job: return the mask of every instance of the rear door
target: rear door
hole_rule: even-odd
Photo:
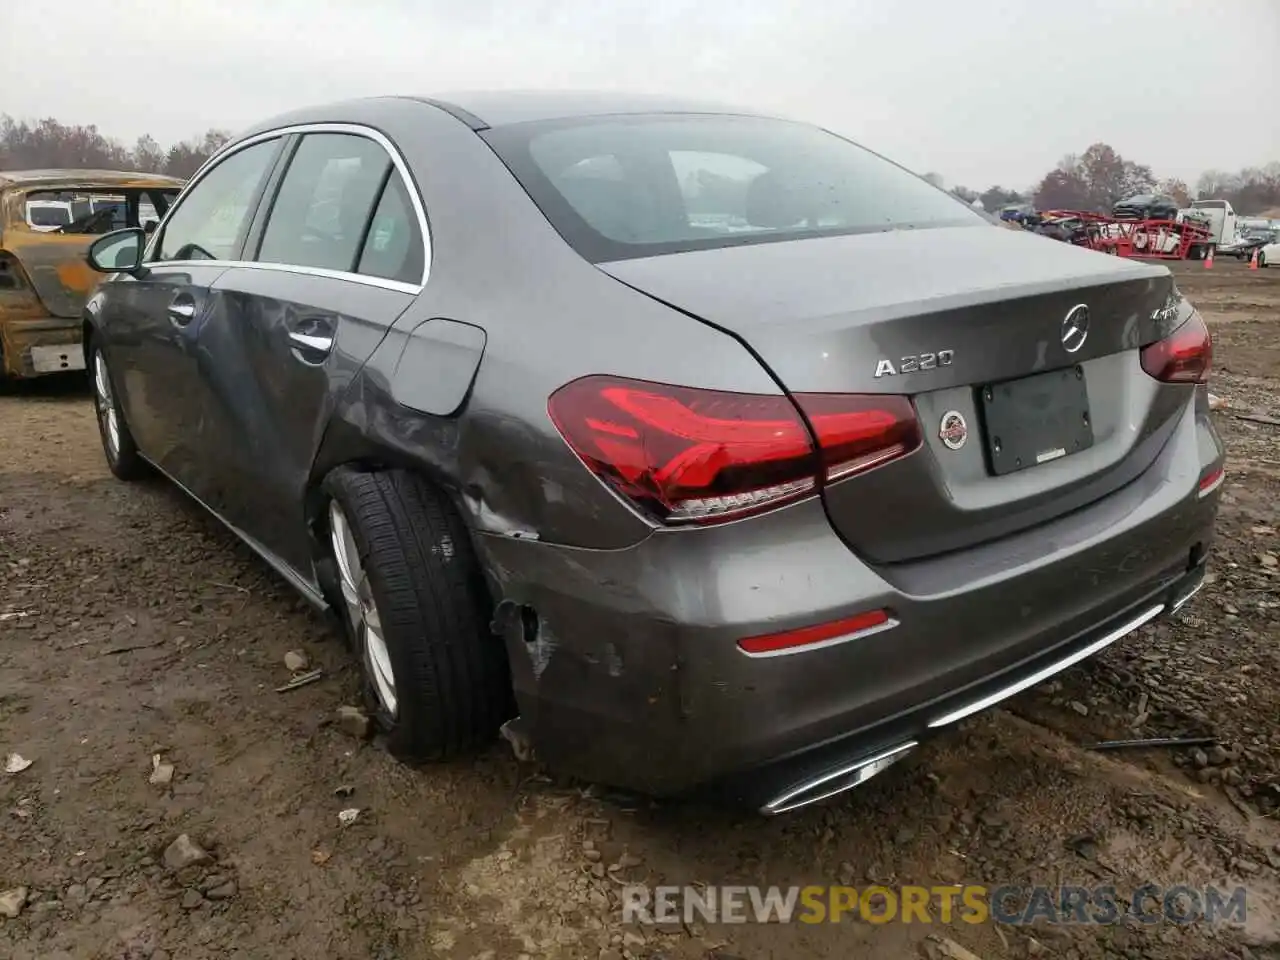
[[[212,472],[209,504],[274,559],[311,580],[312,551],[305,521],[304,494],[312,462],[338,395],[421,289],[427,264],[426,221],[404,166],[388,141],[373,131],[345,126],[311,129],[300,136],[272,198],[266,202],[252,229],[246,259],[255,262],[227,270],[212,286],[224,308],[201,324],[197,347],[203,363],[199,456]]]
[[[136,277],[122,276],[113,282],[103,321],[107,354],[130,427],[142,452],[202,500],[208,495],[207,473],[195,455],[194,439],[203,415],[199,398],[203,363],[196,346],[201,328],[225,314],[228,306],[212,285],[241,254],[251,218],[279,156],[284,137],[254,142],[220,160],[184,195],[149,248],[146,270]]]

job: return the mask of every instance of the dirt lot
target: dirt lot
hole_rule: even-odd
[[[69,958],[588,958],[892,958],[966,956],[928,937],[948,936],[980,957],[1280,957],[1280,425],[1239,416],[1280,417],[1280,269],[1255,272],[1226,259],[1178,268],[1181,285],[1211,320],[1218,352],[1214,392],[1231,401],[1217,416],[1232,457],[1209,586],[1181,614],[933,743],[915,759],[829,806],[769,821],[707,809],[632,802],[538,776],[497,746],[476,761],[413,773],[346,733],[331,719],[356,693],[355,669],[321,622],[254,556],[162,482],[123,486],[106,473],[86,389],[76,381],[42,385],[0,398],[0,748],[33,761],[22,773],[0,774],[0,891],[28,888],[0,924],[0,955],[22,960]],[[1248,887],[1245,925],[1118,924],[1029,930],[981,925],[870,924],[623,928],[613,876],[677,883],[1112,883],[1122,892],[1147,882]],[[1097,752],[1081,746],[1100,739],[1166,735],[1213,735],[1221,749]],[[284,694],[286,653],[297,649],[325,671],[323,681]],[[164,852],[183,833],[209,853],[210,862],[169,870]],[[175,769],[169,785],[150,784],[154,753]],[[360,808],[355,824],[340,826],[339,810]]]

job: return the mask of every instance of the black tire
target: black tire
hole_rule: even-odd
[[[1258,255],[1258,264],[1259,268],[1263,268],[1267,266],[1265,254],[1264,255],[1260,249]]]
[[[130,482],[146,478],[150,473],[150,467],[139,453],[120,406],[113,376],[96,340],[91,337],[87,346],[88,371],[100,437],[108,467],[116,478]],[[100,363],[109,388],[106,397],[100,388],[98,380]],[[109,412],[114,414],[117,442],[113,443],[110,435]]]
[[[490,631],[492,603],[465,524],[445,494],[406,470],[367,472],[341,467],[326,478],[321,488],[340,509],[350,529],[381,625],[395,680],[397,711],[391,716],[377,696],[355,617],[344,615],[349,639],[361,657],[367,698],[391,754],[403,762],[414,764],[450,759],[471,752],[494,739],[501,724],[513,715],[514,700],[504,641]],[[345,615],[349,609],[339,596],[335,604]]]

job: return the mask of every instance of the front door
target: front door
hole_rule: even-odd
[[[108,331],[107,356],[128,424],[140,451],[163,471],[189,487],[193,482],[190,445],[185,442],[189,432],[190,402],[197,373],[194,337],[213,306],[209,287],[227,268],[223,265],[155,263],[141,276],[117,279],[103,327]]]
[[[144,270],[136,277],[122,280],[109,322],[109,356],[127,420],[142,453],[203,501],[209,493],[209,475],[195,444],[202,418],[200,335],[206,324],[225,324],[228,305],[214,284],[240,256],[252,217],[279,154],[283,137],[251,144],[228,155],[206,173],[183,196],[149,248]]]
[[[212,287],[226,311],[202,324],[198,337],[203,387],[199,459],[210,468],[210,505],[273,559],[313,583],[313,556],[305,512],[305,496],[314,458],[341,392],[421,288],[425,264],[424,227],[402,176],[384,147],[374,138],[347,132],[312,132],[302,136],[274,195],[251,232],[245,259],[255,262],[227,270]]]

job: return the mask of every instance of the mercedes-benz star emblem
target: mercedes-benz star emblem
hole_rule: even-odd
[[[966,443],[968,432],[966,420],[960,412],[955,410],[949,410],[942,417],[939,430],[939,437],[944,445],[950,450],[958,450]]]
[[[1083,346],[1089,333],[1090,315],[1087,305],[1083,304],[1078,304],[1070,310],[1064,319],[1061,326],[1061,342],[1067,353],[1075,353]]]

